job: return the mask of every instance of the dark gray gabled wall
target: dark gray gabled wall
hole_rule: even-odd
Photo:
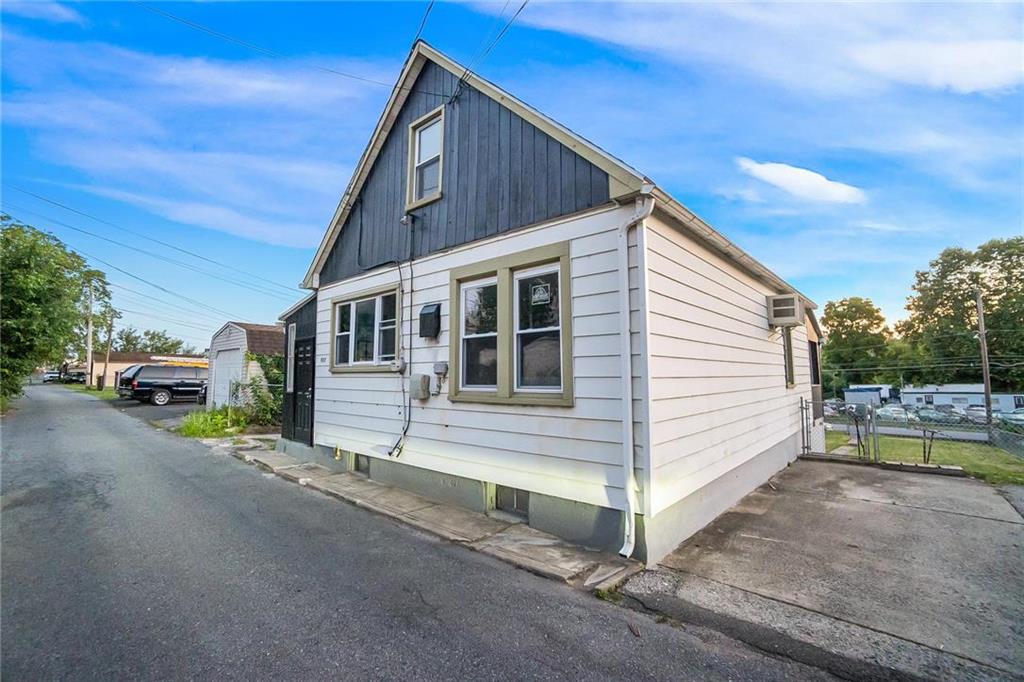
[[[607,174],[489,97],[466,85],[455,100],[446,104],[445,117],[442,198],[411,212],[415,216],[412,249],[416,257],[606,203],[610,199]],[[432,62],[427,62],[417,79],[321,271],[321,286],[409,256],[409,230],[399,222],[404,214],[407,181],[408,125],[447,101],[457,87],[458,77]]]

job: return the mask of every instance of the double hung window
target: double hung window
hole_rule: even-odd
[[[442,107],[417,120],[410,126],[408,195],[406,203],[407,210],[437,199],[441,196],[441,181],[443,146],[444,112]]]
[[[396,358],[398,326],[398,298],[396,290],[350,300],[333,302],[332,327],[333,340],[331,369],[336,371],[352,368],[364,369],[381,366],[389,366]]]
[[[449,389],[449,398],[453,400],[522,404],[571,405],[573,401],[568,283],[568,245],[564,243],[523,252],[462,268],[453,272],[452,291],[453,301],[451,355],[453,382]]]

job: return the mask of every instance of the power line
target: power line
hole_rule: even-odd
[[[126,228],[49,198],[11,184],[4,183],[9,187],[32,197],[103,224],[172,249],[179,252],[207,262],[236,272],[259,281],[271,284],[285,290],[294,295],[296,287],[291,287],[268,279],[264,277],[235,267],[181,247],[163,241],[137,231]]]
[[[18,208],[27,213],[38,216],[44,220],[87,235],[149,256],[225,282],[237,286],[251,290],[265,295],[277,297],[282,300],[293,300],[293,298],[267,289],[229,278],[204,270],[190,264],[121,242],[52,218],[31,210]],[[13,205],[8,203],[9,207]]]
[[[434,0],[430,0],[428,5],[422,18],[415,36],[413,42],[414,45],[420,38],[427,22],[427,20],[434,5]]]
[[[530,0],[524,0],[522,3],[491,43],[487,46],[479,57],[474,57],[466,68],[459,80],[455,91],[448,100],[450,102],[455,100],[459,95],[465,83],[466,77],[476,68],[482,63],[502,38],[514,22],[526,7]],[[504,10],[508,4],[507,0],[499,17],[504,14]]]
[[[524,0],[520,6],[505,25],[504,27],[491,44],[480,57],[476,65],[477,67],[482,64],[490,53],[498,43],[502,39],[513,23],[523,11],[528,4],[530,0]]]
[[[137,0],[133,0],[134,4],[148,11],[187,26],[193,29],[246,48],[267,56],[280,59],[288,59],[288,56],[270,49],[255,44],[179,16]],[[310,68],[359,81],[382,86],[440,97],[446,97],[447,95],[414,88],[403,87],[382,81],[353,74],[316,64],[311,64]]]
[[[108,282],[109,286],[126,291],[135,296],[151,300],[161,304],[195,316],[222,323],[223,317],[215,317],[209,314],[196,311],[193,309],[147,294],[133,290],[119,283],[112,282]],[[149,302],[136,301],[144,304],[151,305]],[[126,296],[122,292],[119,296]]]
[[[199,331],[209,331],[211,327],[206,327],[185,321],[167,317],[152,313],[122,308],[118,308],[118,312],[123,312],[150,317],[154,319],[195,329]]]
[[[73,249],[79,254],[113,269],[134,279],[157,289],[163,292],[192,303],[202,308],[224,316],[230,319],[241,319],[240,317],[228,312],[219,309],[197,300],[173,291],[99,258],[79,249]]]

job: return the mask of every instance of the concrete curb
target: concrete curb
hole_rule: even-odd
[[[611,591],[644,568],[639,562],[582,548],[522,524],[505,521],[457,507],[441,504],[402,489],[376,482],[352,473],[342,473],[274,451],[255,451],[239,447],[227,448],[217,444],[236,458],[323,494],[395,520],[448,541],[491,556],[536,574],[587,591]]]
[[[900,680],[945,679],[981,681],[1023,679],[1013,673],[846,621],[842,621],[798,606],[761,596],[692,574],[665,570],[653,570],[635,576],[621,590],[629,606],[678,621],[711,628],[764,651],[820,668],[845,679]]]
[[[970,477],[961,467],[956,465],[943,465],[893,461],[885,461],[877,462],[854,459],[847,457],[813,454],[801,454],[798,459],[811,461],[846,464],[857,466],[866,466],[915,473],[961,477]]]

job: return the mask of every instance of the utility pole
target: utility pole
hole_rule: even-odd
[[[92,385],[93,339],[93,286],[91,277],[88,282],[88,292],[87,296],[88,306],[87,314],[86,347],[86,364],[87,386]]]
[[[106,353],[104,367],[102,377],[103,389],[107,389],[106,381],[112,345],[112,333],[114,321],[114,314],[112,310],[108,326],[108,335]]]
[[[981,289],[976,290],[976,301],[978,317],[978,334],[980,345],[981,358],[983,375],[986,424],[990,426],[992,421],[991,398],[991,383],[985,323],[983,303]]]

